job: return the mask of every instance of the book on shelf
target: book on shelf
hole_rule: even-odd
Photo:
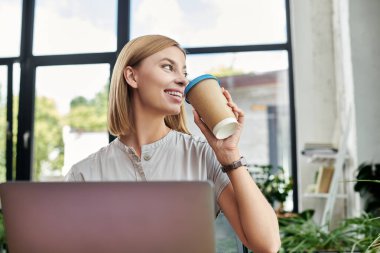
[[[318,171],[318,175],[317,177],[315,189],[315,193],[328,193],[332,179],[334,171],[334,168],[331,166],[321,166]]]

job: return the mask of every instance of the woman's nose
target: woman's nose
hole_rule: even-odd
[[[189,82],[189,80],[185,77],[183,76],[181,76],[176,79],[176,84],[180,85],[181,86],[186,86]]]

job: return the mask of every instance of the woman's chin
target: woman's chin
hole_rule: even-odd
[[[179,110],[175,112],[173,112],[170,114],[168,115],[172,116],[179,115],[180,114],[180,110]]]
[[[180,114],[181,110],[180,108],[176,109],[171,109],[166,112],[166,115],[171,116],[177,115]]]

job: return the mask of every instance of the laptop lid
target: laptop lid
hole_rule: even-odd
[[[48,183],[26,182],[15,182],[0,184],[0,195],[4,217],[4,222],[9,251],[13,253],[67,253],[82,252],[100,253],[109,252],[113,253],[130,252],[136,253],[145,252],[215,252],[214,227],[214,202],[212,184],[208,182],[93,182],[89,183],[61,182]]]

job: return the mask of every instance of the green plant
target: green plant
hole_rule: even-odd
[[[360,193],[360,195],[364,201],[364,209],[366,212],[374,214],[376,216],[380,216],[380,185],[378,182],[380,179],[380,164],[361,163],[357,170],[356,182],[354,188],[355,191]]]
[[[359,217],[345,219],[334,229],[328,232],[327,231],[325,226],[321,226],[315,223],[312,218],[314,211],[312,210],[308,210],[289,218],[279,218],[280,230],[282,242],[282,247],[280,252],[315,252],[322,251],[345,252],[377,252],[380,248],[379,238],[380,230],[380,218],[375,218],[368,214],[364,214]]]
[[[261,170],[262,176],[261,178],[255,178],[258,186],[263,194],[273,207],[276,201],[282,204],[285,202],[293,186],[292,177],[286,177],[284,173],[284,169],[280,166],[274,167],[271,165],[253,165],[254,168]],[[252,176],[255,177],[255,175]]]
[[[5,242],[5,230],[4,225],[3,214],[0,210],[0,249],[1,247]]]

